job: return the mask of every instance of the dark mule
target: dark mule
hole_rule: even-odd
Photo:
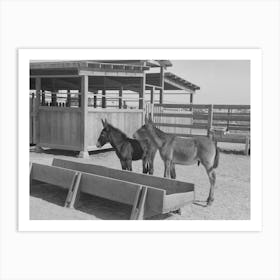
[[[204,166],[210,181],[210,192],[206,203],[210,206],[214,199],[214,191],[216,176],[214,169],[218,167],[219,157],[219,151],[217,147],[217,143],[209,138],[202,136],[187,138],[182,138],[166,133],[155,127],[151,121],[147,121],[145,125],[144,125],[134,133],[133,137],[139,140],[146,139],[147,137],[156,145],[159,150],[160,154],[165,166],[164,177],[169,177],[176,178],[175,169],[175,164],[190,165],[201,162],[200,163]]]
[[[150,169],[150,158],[152,157],[150,149],[149,149],[147,141],[141,141],[133,139],[127,137],[127,135],[117,128],[116,128],[107,122],[102,120],[103,128],[97,141],[96,146],[99,148],[106,144],[106,143],[110,143],[114,149],[121,163],[122,169],[132,171],[132,160],[143,160],[143,173],[147,173],[152,174],[153,170]]]

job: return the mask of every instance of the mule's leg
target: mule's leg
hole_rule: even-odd
[[[132,161],[133,160],[129,159],[126,161],[127,169],[128,171],[132,171]]]
[[[172,161],[170,168],[170,174],[172,179],[176,179],[176,174],[175,165]]]
[[[122,170],[126,170],[127,168],[127,166],[126,161],[121,160],[121,162],[120,160],[121,164]]]
[[[148,173],[148,169],[146,167],[147,161],[148,160],[144,159],[142,161],[142,173],[144,174]]]
[[[170,172],[171,164],[171,160],[165,160],[164,165],[165,165],[164,176],[164,177],[169,178],[170,178]]]
[[[209,195],[207,201],[207,205],[209,205],[209,206],[213,203],[214,199],[214,191],[216,179],[216,174],[214,170],[212,169],[208,170],[207,169],[207,173],[209,178],[210,184],[210,188]]]
[[[152,175],[153,175],[154,171],[154,160],[157,150],[153,150],[150,155],[149,158],[149,174]]]

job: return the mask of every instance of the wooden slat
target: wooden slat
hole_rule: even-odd
[[[246,137],[235,138],[231,137],[227,137],[219,138],[215,137],[215,140],[219,142],[235,143],[245,144],[246,142]]]
[[[141,192],[139,206],[139,211],[137,216],[137,220],[143,220],[144,218],[144,214],[145,208],[144,210],[145,206],[146,200],[148,188],[145,186],[143,186]]]
[[[193,116],[190,112],[190,114],[178,113],[154,113],[154,116],[167,117],[185,118],[193,118]]]
[[[81,181],[81,191],[89,194],[107,199],[118,202],[130,205],[133,205],[135,195],[140,185],[129,182],[118,180],[93,174],[83,173]]]
[[[135,220],[137,217],[139,209],[137,207],[139,203],[139,199],[141,190],[142,190],[142,186],[139,186],[139,187],[136,192],[135,197],[133,204],[133,205],[131,213],[130,220]]]
[[[34,163],[33,162],[32,169],[32,179],[35,180],[43,182],[65,188],[69,188],[71,184],[76,172],[75,171],[51,166]]]
[[[166,104],[156,104],[154,105],[158,107],[169,108],[179,108],[192,109],[190,108],[197,109],[207,109],[208,107],[208,105],[202,104],[168,104],[164,103]]]
[[[165,178],[157,177],[139,173],[114,169],[97,165],[89,164],[54,158],[53,161],[53,166],[57,166],[70,169],[79,171],[98,175],[116,179],[120,180],[124,180],[128,182],[132,182],[140,185],[144,185],[164,190],[168,193],[166,194],[177,192],[186,192],[194,190],[194,184],[179,181]]]
[[[250,120],[250,116],[246,116],[239,114],[241,115],[229,115],[225,114],[221,115],[216,115],[218,114],[214,113],[213,118],[213,120],[228,121],[245,121],[249,122]],[[207,120],[208,118],[208,114],[204,114],[194,113],[193,115],[193,119],[196,120]]]
[[[76,172],[75,177],[74,175],[73,181],[69,189],[67,197],[65,203],[65,207],[67,207],[71,208],[76,207],[78,202],[81,188],[80,187],[80,183],[82,174],[80,172]]]
[[[184,124],[180,124],[164,123],[154,123],[155,126],[166,127],[176,127],[185,128],[202,129],[207,129],[208,127],[208,125],[206,124],[189,124],[191,125]]]
[[[214,105],[214,109],[248,109],[248,110],[250,109],[250,105],[233,105],[224,104],[220,105]]]

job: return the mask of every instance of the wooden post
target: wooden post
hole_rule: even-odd
[[[164,87],[164,68],[162,65],[160,68],[160,88],[161,86],[160,92],[159,103],[162,104],[163,104]]]
[[[70,90],[67,90],[67,94],[66,107],[71,107],[71,95]]]
[[[133,220],[143,220],[144,218],[145,205],[146,201],[147,192],[148,188],[145,186],[139,186],[139,188],[136,192],[131,214],[130,219]]]
[[[144,73],[143,72],[143,76],[144,77],[140,78],[140,84],[139,99],[139,109],[143,109],[144,107],[145,92],[146,80],[146,74]]]
[[[94,101],[93,107],[96,108],[97,106],[97,97],[98,91],[94,91],[93,93],[94,93],[93,101]]]
[[[151,89],[150,98],[150,103],[153,104],[154,102],[154,89],[156,88],[152,87]]]
[[[88,143],[88,134],[87,136],[88,128],[87,130],[88,124],[88,76],[82,76],[81,79],[81,127],[82,141],[81,146],[81,150],[78,157],[85,158],[89,157],[88,150],[87,151]]]
[[[122,86],[119,90],[119,109],[123,108],[122,107],[122,100],[123,92],[123,88]]]
[[[142,189],[142,185],[141,187],[140,185],[136,192],[134,200],[132,209],[131,213],[130,220],[136,220],[137,218],[138,213],[139,209],[137,207],[139,203],[139,199],[140,193]]]
[[[57,106],[57,94],[56,93],[52,93],[51,96],[51,102],[52,106]]]
[[[245,149],[244,154],[248,156],[249,155],[250,143],[250,137],[251,136],[247,135],[245,141]]]
[[[80,192],[80,186],[81,176],[82,176],[81,172],[76,172],[74,176],[73,177],[72,182],[69,188],[67,196],[64,207],[73,208],[77,206],[79,198]]]
[[[193,93],[191,93],[190,96],[190,104],[193,104]]]
[[[104,88],[102,91],[102,108],[106,108],[106,91]]]
[[[140,200],[139,205],[139,211],[138,215],[137,220],[143,220],[144,218],[145,205],[146,201],[147,191],[148,188],[145,186],[143,186],[141,192]]]
[[[213,121],[213,105],[211,104],[212,105],[208,105],[208,127],[207,136],[210,137],[212,129]]]
[[[41,105],[44,106],[45,106],[45,92],[43,89],[42,94],[42,100]]]
[[[35,80],[35,85],[36,91],[35,100],[34,117],[34,143],[37,144],[40,142],[40,137],[39,128],[40,130],[39,123],[39,113],[40,99],[41,83],[41,79],[40,77],[36,77]]]

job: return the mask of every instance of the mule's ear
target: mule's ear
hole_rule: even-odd
[[[103,119],[101,119],[101,120],[103,127],[105,127],[105,123]]]
[[[145,116],[145,124],[147,124],[149,120],[146,114]]]
[[[149,114],[149,118],[147,120],[146,124],[153,124],[152,118],[151,114]]]

